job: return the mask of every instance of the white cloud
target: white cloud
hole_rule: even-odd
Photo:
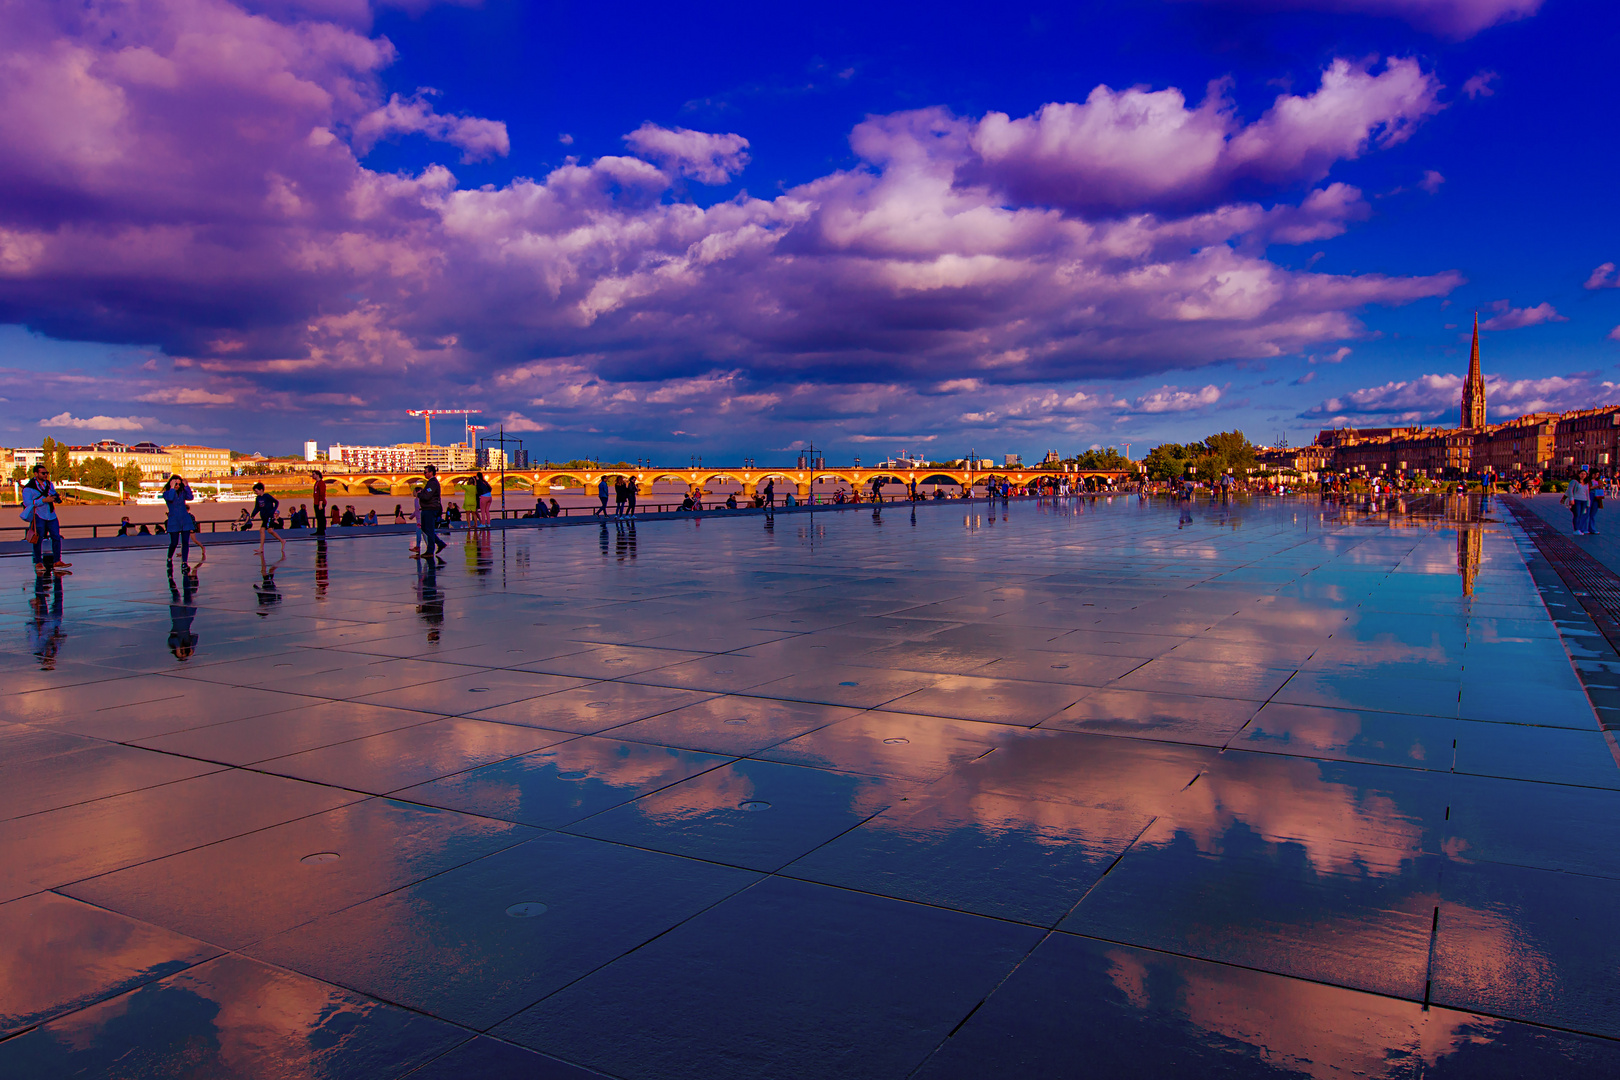
[[[505,123],[474,117],[449,116],[435,112],[425,98],[438,92],[428,88],[420,88],[408,99],[394,93],[385,104],[361,117],[353,126],[355,147],[363,154],[381,139],[397,134],[418,134],[459,147],[464,151],[462,161],[467,162],[508,154],[511,147]]]
[[[1469,78],[1463,85],[1462,92],[1470,99],[1494,96],[1495,92],[1495,84],[1499,79],[1498,73],[1491,70],[1482,70]]]
[[[667,129],[651,123],[646,123],[624,138],[632,152],[659,164],[672,175],[688,177],[710,185],[723,184],[746,167],[750,159],[746,151],[749,141],[740,135],[706,133],[683,128]]]
[[[180,387],[156,390],[137,396],[134,400],[146,403],[153,403],[183,405],[223,405],[234,404],[236,400],[233,395],[213,392],[197,388]]]
[[[131,416],[117,417],[98,415],[86,418],[76,418],[66,411],[53,417],[38,421],[41,428],[63,428],[105,431],[140,431],[157,424],[156,418]]]
[[[1339,364],[1354,351],[1348,346],[1342,346],[1333,352],[1325,355],[1310,355],[1307,362],[1313,365],[1320,364]]]
[[[1212,405],[1220,399],[1223,390],[1213,385],[1207,385],[1199,390],[1185,391],[1169,385],[1135,399],[1135,411],[1152,414],[1189,411]]]
[[[1598,290],[1608,288],[1620,288],[1620,276],[1616,272],[1616,264],[1612,262],[1605,262],[1594,269],[1584,284],[1584,288],[1588,290]]]
[[[1534,307],[1516,309],[1509,306],[1507,301],[1499,301],[1491,306],[1500,313],[1480,324],[1481,329],[1492,331],[1509,330],[1531,327],[1549,322],[1561,322],[1568,321],[1567,317],[1560,315],[1550,303],[1544,302]]]

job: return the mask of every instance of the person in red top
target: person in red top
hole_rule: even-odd
[[[312,501],[315,508],[314,519],[316,536],[324,537],[326,530],[326,517],[325,513],[326,499],[326,483],[322,472],[315,469],[312,473],[314,480],[312,496]]]

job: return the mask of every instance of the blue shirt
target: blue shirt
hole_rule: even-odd
[[[31,479],[22,489],[23,501],[21,515],[23,519],[31,521],[36,519],[50,521],[57,518],[54,500],[56,490],[53,483],[47,480],[42,490],[37,485],[37,480]]]
[[[165,487],[162,496],[167,506],[166,528],[171,532],[186,531],[192,529],[192,521],[186,504],[194,498],[192,490],[184,482],[180,489]]]

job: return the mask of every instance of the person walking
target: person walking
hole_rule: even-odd
[[[256,482],[253,486],[255,500],[250,519],[257,518],[260,523],[260,544],[258,550],[262,555],[267,536],[274,536],[285,553],[285,541],[271,526],[277,514],[279,502],[275,497],[266,493],[263,482]]]
[[[606,517],[610,492],[609,483],[605,475],[599,479],[597,491],[600,502],[600,507],[592,512],[592,516]]]
[[[1597,535],[1596,520],[1606,494],[1608,485],[1607,477],[1602,474],[1596,474],[1591,477],[1588,486],[1588,503],[1586,531],[1588,535]]]
[[[420,505],[420,527],[426,541],[422,555],[425,559],[437,559],[441,564],[444,560],[437,554],[449,545],[436,534],[442,512],[441,491],[436,466],[430,464],[425,467],[425,481],[418,493]]]
[[[42,462],[33,467],[31,479],[23,485],[21,518],[27,523],[36,573],[42,577],[50,573],[67,574],[71,564],[61,561],[61,536],[56,507],[62,500],[50,478],[47,466]],[[42,558],[42,545],[48,535],[52,546],[49,558]]]
[[[614,516],[618,518],[624,516],[625,508],[628,499],[627,486],[623,477],[616,477],[614,483],[614,501],[615,505]]]
[[[764,488],[765,507],[768,509],[774,509],[774,478],[768,478]]]
[[[476,501],[474,524],[489,528],[492,523],[491,512],[493,497],[493,489],[480,469],[475,474],[474,481]]]
[[[188,504],[195,496],[182,475],[174,474],[169,477],[162,495],[167,508],[166,526],[169,533],[168,556],[169,569],[171,573],[176,546],[180,546],[183,573],[189,570],[189,551],[196,525],[194,517],[189,510]],[[199,538],[197,542],[200,551],[206,551]]]
[[[1582,468],[1575,479],[1570,481],[1560,502],[1570,505],[1572,516],[1572,532],[1578,536],[1587,534],[1589,503],[1588,471]]]
[[[326,484],[323,473],[319,470],[313,470],[312,475],[313,479],[312,504],[314,508],[315,536],[324,538],[326,531]]]

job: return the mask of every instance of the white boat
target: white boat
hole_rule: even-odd
[[[250,492],[231,492],[219,493],[203,501],[226,502],[253,502],[257,496]]]

